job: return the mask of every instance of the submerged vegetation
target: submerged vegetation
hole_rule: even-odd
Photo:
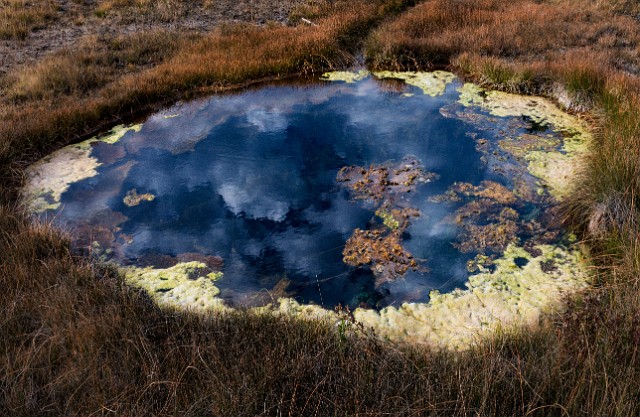
[[[427,0],[410,9],[414,2],[379,0],[375,2],[314,2],[292,11],[298,25],[221,26],[208,33],[185,34],[168,30],[103,39],[84,39],[73,49],[44,56],[33,68],[10,68],[0,80],[0,277],[1,281],[0,408],[3,414],[240,415],[348,415],[352,414],[443,415],[639,415],[640,382],[640,305],[638,236],[640,177],[640,95],[637,5],[632,2],[497,0]],[[17,206],[17,196],[25,165],[51,150],[159,106],[186,97],[240,87],[256,80],[317,73],[347,64],[363,40],[372,70],[420,70],[444,66],[491,89],[546,95],[574,112],[589,110],[588,122],[598,127],[576,188],[566,195],[562,215],[591,249],[597,274],[595,285],[567,301],[567,310],[549,315],[535,330],[504,328],[481,340],[464,353],[435,352],[416,345],[389,345],[372,336],[343,310],[337,331],[321,321],[257,314],[201,315],[161,311],[144,292],[132,291],[110,267],[71,256],[67,239],[48,225],[32,224]],[[544,247],[521,268],[515,259],[526,258],[525,252],[511,244],[512,264],[497,265],[524,275],[529,269],[562,268],[572,254],[551,255]],[[141,3],[113,1],[103,8],[105,18]],[[212,272],[197,262],[190,266],[215,293]],[[35,24],[7,36],[26,36]],[[442,295],[442,305],[464,295]],[[10,21],[11,8],[2,7],[0,15]],[[392,225],[388,212],[380,212],[383,221]],[[477,91],[469,91],[468,102],[474,102]],[[487,187],[467,193],[490,193]],[[483,258],[472,267],[483,268]],[[549,265],[551,256],[561,264]]]

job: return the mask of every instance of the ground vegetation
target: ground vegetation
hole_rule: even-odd
[[[178,22],[194,21],[187,1],[20,2],[0,1],[3,45],[0,99],[0,329],[0,413],[10,415],[274,415],[623,416],[640,415],[640,300],[639,277],[640,106],[638,6],[632,1],[428,0],[416,5],[409,1],[381,0],[365,2],[322,1],[291,5],[286,20],[274,15],[228,26],[215,19],[186,31]],[[364,41],[367,64],[374,70],[413,70],[445,67],[484,86],[511,92],[543,94],[590,120],[597,135],[575,191],[567,200],[563,218],[593,250],[596,278],[594,287],[567,301],[567,309],[536,330],[507,328],[463,353],[435,352],[419,346],[388,344],[352,321],[347,311],[336,328],[318,321],[256,314],[206,315],[159,309],[145,293],[127,288],[114,269],[72,254],[67,238],[49,225],[31,223],[16,203],[24,167],[46,153],[176,100],[238,88],[260,80],[315,74],[352,63]],[[85,32],[83,20],[108,19],[125,34]],[[43,34],[59,34],[42,52]],[[202,8],[218,3],[202,1]]]

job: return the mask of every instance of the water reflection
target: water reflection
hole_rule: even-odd
[[[91,155],[99,160],[98,175],[72,184],[62,196],[62,209],[55,214],[56,221],[76,229],[80,244],[101,249],[103,254],[125,264],[165,267],[182,260],[200,259],[225,273],[217,284],[223,298],[232,304],[263,304],[278,295],[290,295],[302,301],[322,304],[379,307],[404,301],[426,301],[431,288],[446,291],[463,285],[478,251],[464,250],[455,242],[465,230],[464,220],[452,220],[467,201],[441,198],[458,182],[478,185],[487,180],[514,188],[513,179],[491,168],[485,151],[477,146],[479,135],[492,144],[501,139],[498,128],[480,131],[460,118],[442,116],[456,109],[457,94],[455,82],[441,97],[428,97],[408,86],[392,83],[393,89],[372,78],[355,84],[326,84],[307,86],[276,86],[179,105],[149,118],[139,132],[128,132],[118,143],[94,143]],[[365,170],[375,166],[393,171],[409,157],[428,180],[418,181],[396,196],[358,198],[358,193],[335,180],[346,166]],[[371,258],[371,248],[395,258],[410,256],[407,268],[397,268]],[[542,130],[522,119],[513,129],[524,132]],[[531,206],[515,205],[516,215],[532,212]],[[485,226],[491,219],[478,219],[477,226]],[[354,255],[356,260],[350,263],[346,254]],[[393,181],[404,184],[407,178]]]

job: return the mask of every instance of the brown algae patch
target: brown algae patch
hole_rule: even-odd
[[[148,193],[138,194],[137,189],[129,190],[123,199],[123,202],[126,206],[131,207],[137,206],[143,202],[150,202],[155,200],[155,194]]]
[[[469,183],[454,183],[445,194],[433,197],[432,201],[441,203],[450,202],[456,203],[461,202],[466,203],[458,208],[453,215],[448,216],[445,221],[457,225],[459,229],[457,241],[454,246],[463,253],[470,253],[477,252],[481,254],[488,252],[499,253],[505,250],[508,245],[519,241],[518,235],[522,233],[523,225],[518,212],[515,208],[519,202],[518,197],[510,190],[498,183],[491,181],[482,181],[480,185],[474,186]]]
[[[392,79],[405,81],[406,84],[414,86],[422,90],[424,94],[433,97],[443,95],[447,86],[453,82],[456,78],[454,74],[444,71],[422,72],[406,72],[384,71],[378,71],[373,73],[374,76],[379,79]]]
[[[105,134],[87,140],[83,142],[65,147],[45,157],[25,170],[26,181],[22,191],[22,201],[31,213],[39,214],[49,210],[54,210],[60,207],[60,200],[63,193],[74,183],[97,175],[96,169],[101,165],[96,158],[91,156],[93,143],[102,142],[113,144],[120,140],[129,131],[139,131],[142,125],[127,126],[121,125],[115,127]]]
[[[343,252],[343,263],[356,267],[370,267],[375,277],[376,287],[404,276],[410,270],[418,270],[419,266],[413,256],[402,246],[402,236],[410,224],[412,218],[420,216],[420,211],[412,207],[407,207],[404,195],[415,190],[418,185],[430,182],[437,176],[432,173],[425,172],[416,158],[406,157],[400,163],[372,165],[368,168],[357,166],[343,167],[337,174],[336,181],[349,190],[354,200],[362,200],[366,204],[376,206],[375,215],[382,220],[382,225],[375,225],[369,230],[356,229],[346,243]]]
[[[563,310],[563,296],[586,287],[589,280],[586,262],[579,248],[565,249],[557,246],[547,245],[536,246],[538,257],[521,247],[511,244],[501,257],[493,262],[495,272],[482,272],[470,277],[465,289],[458,289],[445,295],[433,290],[428,303],[405,303],[398,307],[387,307],[379,311],[358,308],[354,313],[355,319],[380,336],[396,341],[423,343],[439,348],[458,350],[465,349],[497,329],[515,325],[536,326],[544,315]],[[522,260],[526,261],[525,266],[520,266]]]
[[[372,165],[368,168],[357,166],[348,166],[341,168],[336,177],[336,181],[348,189],[355,199],[375,202],[397,200],[399,196],[414,190],[417,185],[430,182],[436,178],[436,174],[425,172],[422,168],[419,161],[412,157],[407,157],[394,167],[388,164]]]
[[[133,287],[144,289],[155,302],[162,306],[167,307],[213,311],[219,311],[227,309],[222,300],[217,297],[221,291],[216,287],[215,282],[223,276],[222,272],[212,272],[210,268],[202,262],[193,261],[178,264],[165,269],[143,268],[130,267],[122,269],[124,273],[126,282]]]
[[[383,230],[366,230],[356,229],[353,234],[346,243],[343,253],[344,257],[343,260],[348,265],[359,267],[367,265],[371,265],[374,274],[376,278],[376,286],[392,281],[403,275],[410,269],[417,269],[418,265],[411,254],[402,247],[400,235],[397,229],[389,233]]]

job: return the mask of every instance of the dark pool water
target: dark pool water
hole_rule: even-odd
[[[62,196],[62,209],[55,213],[55,221],[79,232],[84,246],[95,240],[109,248],[108,256],[124,264],[164,266],[185,253],[215,256],[225,276],[217,283],[229,304],[264,304],[267,291],[280,291],[303,301],[332,306],[339,304],[377,307],[409,301],[427,301],[430,289],[446,291],[463,286],[468,277],[467,263],[476,253],[462,253],[453,245],[459,232],[456,222],[443,221],[457,206],[430,201],[431,196],[442,195],[455,181],[477,184],[486,179],[510,186],[508,178],[489,169],[474,139],[478,135],[494,140],[487,131],[477,132],[468,122],[441,116],[441,108],[458,100],[457,83],[448,86],[445,95],[433,98],[412,87],[369,79],[356,84],[326,83],[298,86],[271,86],[176,106],[146,120],[140,132],[129,132],[117,144],[95,143],[92,153],[101,163],[97,175],[73,184]],[[380,225],[376,202],[358,198],[335,178],[344,166],[400,166],[405,158],[414,158],[424,171],[438,176],[417,184],[394,202],[402,207],[412,207],[420,212],[400,235],[403,248],[412,254],[418,266],[390,281],[378,284],[369,266],[348,266],[343,260],[343,248],[355,229],[367,230]],[[139,195],[149,193],[156,198],[129,207],[124,201],[128,192],[135,189]]]

